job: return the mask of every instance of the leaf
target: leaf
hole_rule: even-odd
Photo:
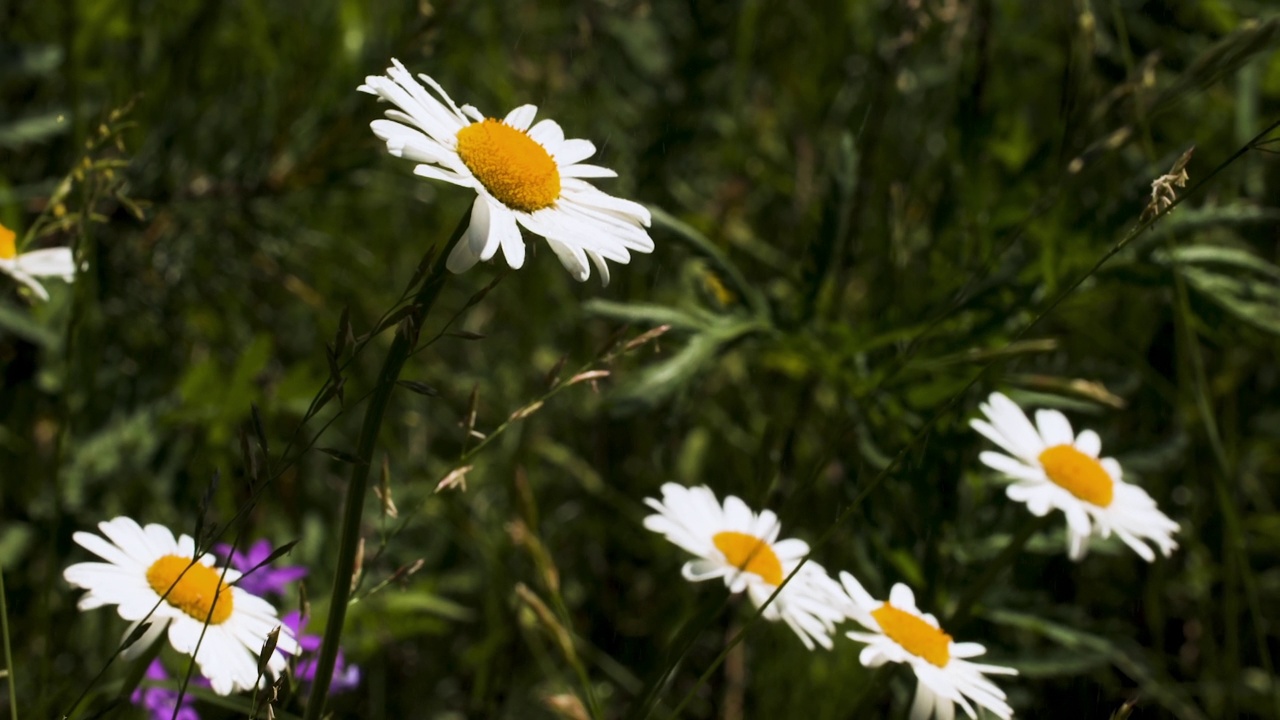
[[[587,313],[625,322],[657,326],[666,325],[683,330],[696,330],[705,329],[709,324],[708,320],[701,319],[687,312],[659,304],[641,303],[624,303],[595,299],[584,302],[583,309]]]
[[[1162,92],[1153,105],[1149,115],[1153,116],[1169,109],[1192,93],[1198,92],[1236,71],[1256,55],[1280,46],[1280,18],[1270,18],[1265,21],[1250,20],[1242,23],[1236,31],[1224,38],[1197,57],[1187,69],[1177,76],[1172,85]]]
[[[1201,264],[1220,263],[1258,272],[1280,280],[1280,267],[1273,265],[1262,258],[1242,248],[1203,244],[1176,248],[1168,252],[1159,255],[1177,264]]]
[[[60,109],[41,114],[19,119],[0,125],[0,146],[9,147],[18,147],[22,145],[43,140],[68,131],[70,127],[67,117],[66,111]]]
[[[333,350],[332,355],[336,358],[341,358],[349,345],[353,342],[354,337],[350,321],[349,306],[344,306],[341,312],[333,346]]]
[[[58,343],[59,337],[55,332],[34,320],[30,314],[12,305],[5,303],[0,303],[0,328],[10,332],[33,344],[43,348],[54,346]]]
[[[1227,246],[1197,245],[1152,254],[1155,260],[1174,267],[1186,280],[1191,287],[1203,294],[1234,316],[1264,331],[1280,335],[1280,268],[1245,250]],[[1212,266],[1222,266],[1235,271],[1230,273],[1217,270]]]
[[[418,394],[430,397],[440,397],[440,392],[428,384],[417,381],[405,380],[398,380],[397,384],[409,390]]]
[[[360,461],[358,457],[353,454],[334,448],[320,447],[317,450],[340,462],[351,464],[358,464]]]
[[[251,414],[253,426],[257,441],[264,456],[269,459],[269,447],[267,438],[262,420],[260,411],[256,403],[251,403]]]
[[[1181,691],[1180,686],[1166,678],[1157,677],[1155,670],[1140,657],[1129,651],[1123,649],[1109,639],[1087,633],[1031,615],[1003,610],[995,610],[986,615],[992,622],[1033,632],[1065,648],[1092,651],[1106,657],[1109,662],[1139,685],[1143,692],[1180,718],[1195,720],[1208,720],[1203,712]]]
[[[738,294],[746,300],[753,310],[762,314],[767,307],[763,297],[754,286],[747,282],[742,272],[719,247],[697,229],[659,208],[650,207],[654,228],[663,227],[675,233],[676,238],[681,240],[699,254],[707,258],[727,278]]]
[[[765,330],[766,326],[752,320],[725,320],[703,332],[694,335],[685,346],[668,359],[646,368],[638,380],[621,388],[615,398],[619,412],[626,413],[641,409],[650,409],[664,402],[688,384],[714,361],[724,347],[747,335]]]

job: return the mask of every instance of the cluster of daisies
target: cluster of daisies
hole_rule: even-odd
[[[469,188],[475,192],[468,229],[447,258],[448,270],[459,273],[502,252],[507,264],[518,269],[525,262],[526,244],[521,228],[542,237],[575,280],[587,280],[593,266],[607,285],[610,277],[608,262],[629,263],[631,252],[651,253],[650,214],[642,205],[598,191],[587,179],[613,177],[613,171],[586,162],[597,150],[590,141],[566,138],[560,126],[548,118],[535,123],[536,107],[524,104],[500,119],[485,116],[471,105],[458,106],[432,77],[412,75],[396,60],[384,76],[369,76],[359,89],[395,106],[370,127],[392,155],[415,162],[414,174]],[[810,548],[798,539],[781,539],[778,518],[772,511],[755,512],[735,496],[720,502],[710,489],[666,484],[644,525],[696,556],[681,571],[691,582],[721,578],[732,593],[746,592],[768,620],[785,622],[808,648],[831,648],[840,624],[851,619],[863,628],[844,635],[863,644],[862,664],[909,663],[919,682],[910,717],[953,719],[958,704],[971,719],[981,707],[1006,720],[1013,715],[1004,693],[988,676],[1016,673],[1010,668],[971,662],[986,651],[979,643],[953,641],[931,614],[920,611],[908,586],[895,584],[886,600],[877,600],[847,571],[837,581],[815,562],[806,561]],[[263,570],[269,546],[256,546],[246,555],[225,547],[222,568],[186,534],[176,539],[168,529],[122,517],[98,525],[103,535],[79,532],[74,541],[106,561],[75,564],[64,571],[68,583],[88,590],[79,603],[83,610],[112,604],[130,625],[126,639],[144,622],[148,625],[124,651],[125,658],[141,655],[165,633],[174,650],[192,657],[208,687],[220,695],[255,688],[281,673],[295,655],[294,674],[305,683],[315,667],[296,658],[317,647],[320,639],[303,634],[302,619],[294,613],[281,618],[264,596],[279,595],[304,572],[296,568]],[[1069,557],[1080,560],[1092,538],[1115,535],[1147,561],[1174,551],[1178,525],[1162,513],[1144,490],[1123,480],[1117,461],[1099,457],[1100,437],[1088,429],[1076,436],[1065,416],[1054,410],[1038,410],[1034,425],[1017,405],[1000,393],[991,396],[971,426],[1008,453],[983,452],[979,459],[1011,481],[1006,494],[1040,517],[1057,508],[1067,517]],[[16,254],[12,233],[0,228],[0,269],[45,296],[33,275],[71,276],[70,251],[62,250]],[[175,690],[153,684],[133,697],[158,716],[194,719],[195,712]],[[337,690],[358,683],[358,669],[339,661],[333,682]],[[171,678],[162,665],[152,664],[147,676],[158,684]]]
[[[567,139],[559,124],[547,118],[535,123],[536,107],[524,104],[500,119],[486,117],[471,105],[458,106],[432,78],[420,74],[421,84],[396,60],[385,76],[371,76],[358,88],[396,106],[370,126],[392,155],[416,162],[415,174],[471,188],[476,193],[466,234],[448,255],[446,267],[455,274],[495,257],[499,249],[512,268],[524,265],[526,246],[520,227],[545,238],[553,253],[577,281],[587,280],[593,265],[606,285],[611,277],[607,261],[629,263],[631,252],[651,253],[650,214],[642,205],[601,192],[585,179],[615,177],[612,170],[583,162],[596,153],[595,145],[584,139]],[[300,568],[265,569],[269,545],[257,545],[247,555],[222,547],[225,566],[216,568],[213,554],[197,552],[194,540],[155,524],[142,527],[126,516],[100,523],[101,536],[78,531],[74,541],[105,561],[74,564],[63,573],[69,584],[88,590],[78,603],[81,610],[113,605],[127,622],[125,660],[143,655],[165,634],[174,650],[192,657],[201,675],[192,682],[223,695],[259,687],[282,672],[294,655],[293,675],[304,683],[314,677],[314,663],[305,655],[319,648],[320,638],[303,635],[302,620],[296,612],[280,617],[264,596],[284,595],[286,586],[305,573]],[[74,269],[69,248],[17,254],[12,232],[0,227],[0,268],[46,300],[48,296],[34,276],[53,275],[70,280]],[[148,685],[132,697],[156,717],[195,720],[196,712],[188,696],[173,689],[173,677],[158,660],[147,668]],[[344,663],[340,654],[331,687],[340,691],[358,683],[358,669]]]
[[[669,483],[661,486],[662,498],[645,500],[656,513],[645,518],[644,525],[696,557],[682,567],[683,576],[692,582],[721,578],[732,593],[746,592],[767,620],[786,622],[808,649],[832,647],[838,624],[851,619],[864,629],[845,632],[848,638],[865,644],[859,659],[868,668],[891,662],[909,664],[919,681],[910,715],[912,720],[953,719],[958,704],[970,718],[976,718],[975,706],[1006,720],[1013,715],[1004,692],[986,676],[1017,673],[1011,668],[971,662],[986,651],[979,643],[953,641],[934,616],[917,608],[912,590],[901,583],[893,585],[887,600],[874,599],[851,573],[841,572],[837,583],[819,563],[806,561],[810,548],[798,539],[781,539],[778,518],[772,511],[753,512],[739,497],[727,496],[722,504],[707,486],[688,488]],[[1047,408],[1036,412],[1034,425],[1019,406],[1002,394],[994,392],[980,408],[984,418],[971,420],[971,426],[1009,454],[983,451],[979,459],[1010,482],[1006,494],[1040,517],[1057,508],[1066,516],[1069,558],[1083,559],[1091,538],[1115,535],[1146,561],[1155,560],[1152,544],[1167,557],[1177,546],[1173,536],[1180,526],[1161,512],[1145,490],[1124,480],[1117,460],[1102,456],[1099,435],[1088,429],[1076,435],[1064,414]]]

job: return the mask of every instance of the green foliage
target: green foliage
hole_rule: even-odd
[[[525,102],[599,148],[599,162],[620,175],[597,186],[653,208],[655,252],[614,268],[612,285],[574,284],[539,238],[519,272],[483,264],[447,284],[393,395],[373,463],[388,478],[365,512],[365,552],[342,646],[364,672],[360,689],[331,700],[337,718],[571,718],[573,701],[611,718],[684,717],[903,717],[915,683],[909,672],[863,669],[853,641],[810,654],[784,625],[754,621],[751,603],[679,577],[684,554],[640,524],[661,483],[704,484],[776,512],[828,570],[849,569],[878,597],[904,581],[959,640],[975,640],[1022,675],[999,681],[1021,717],[1276,717],[1280,467],[1280,255],[1274,133],[1250,144],[1280,113],[1280,18],[1261,0],[1192,3],[988,0],[748,2],[426,3],[12,2],[0,11],[0,219],[28,248],[72,245],[86,270],[39,305],[0,275],[0,554],[21,717],[58,717],[88,687],[78,718],[107,707],[129,669],[107,663],[126,625],[110,610],[79,612],[61,570],[88,557],[70,538],[119,513],[193,533],[202,507],[222,539],[300,541],[286,561],[311,572],[283,609],[309,604],[312,633],[325,626],[345,479],[364,408],[422,262],[470,205],[469,192],[413,176],[367,129],[384,108],[354,88],[396,57],[491,116]],[[976,459],[989,445],[966,425],[980,400],[997,388],[1030,407],[1058,407],[1103,437],[1104,447],[1182,528],[1178,553],[1147,566],[1113,537],[1080,563],[1068,562],[1060,513],[1041,529]],[[1190,181],[1169,213],[1143,222],[1152,186],[1191,146]],[[245,717],[250,700],[195,691],[202,718]],[[300,716],[305,690],[286,687],[276,716]],[[1003,567],[1002,553],[1025,531],[1027,544]]]

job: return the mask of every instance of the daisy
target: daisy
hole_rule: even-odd
[[[1113,458],[1099,458],[1101,440],[1093,430],[1085,430],[1076,435],[1063,413],[1049,409],[1038,410],[1034,427],[1020,407],[1001,393],[994,393],[980,407],[987,420],[973,419],[970,426],[1011,454],[986,451],[979,454],[980,461],[1014,480],[1006,491],[1009,498],[1024,503],[1035,516],[1045,516],[1052,508],[1064,511],[1068,525],[1068,555],[1074,561],[1085,556],[1092,534],[1106,538],[1113,532],[1148,563],[1156,558],[1148,543],[1156,545],[1167,558],[1178,545],[1171,536],[1181,528],[1158,509],[1154,500],[1141,488],[1123,481],[1121,465]]]
[[[126,638],[144,620],[151,623],[145,634],[121,653],[124,660],[136,657],[152,645],[167,627],[170,644],[179,652],[194,656],[197,664],[215,692],[222,695],[254,687],[258,680],[257,657],[269,632],[281,624],[275,609],[267,602],[233,585],[242,573],[213,567],[213,557],[206,554],[193,562],[195,543],[189,535],[175,539],[171,531],[154,523],[142,528],[128,516],[98,523],[104,537],[85,532],[74,533],[75,542],[108,562],[77,563],[64,570],[64,578],[73,586],[89,590],[77,604],[81,611],[115,604],[121,617],[132,622],[125,634]],[[273,677],[286,667],[285,654],[297,654],[298,645],[287,627],[280,632],[277,645],[267,665]]]
[[[36,277],[58,277],[67,282],[72,282],[75,271],[75,265],[71,249],[65,247],[31,251],[19,255],[16,246],[16,233],[0,224],[0,271],[28,287],[42,300],[49,300],[48,293]]]
[[[860,660],[865,667],[878,667],[888,662],[909,663],[917,677],[918,684],[910,715],[910,720],[927,720],[934,715],[940,720],[952,720],[955,716],[954,704],[959,704],[970,718],[977,718],[974,705],[987,709],[1004,720],[1012,718],[1012,710],[1005,700],[1006,694],[984,675],[989,674],[1017,675],[1015,669],[969,662],[968,658],[980,656],[987,650],[979,643],[958,643],[942,630],[934,615],[919,612],[911,589],[901,583],[893,585],[888,602],[875,601],[851,574],[842,571],[840,577],[853,607],[848,615],[871,632],[849,631],[846,637],[867,644],[860,654]]]
[[[424,73],[417,76],[436,94],[429,92],[395,59],[385,76],[368,76],[359,89],[397,106],[371,125],[373,132],[386,143],[390,154],[417,162],[415,174],[472,188],[476,194],[467,235],[456,245],[446,263],[450,272],[461,273],[479,261],[489,261],[500,247],[511,268],[522,267],[526,250],[519,226],[546,239],[565,268],[580,282],[590,277],[589,257],[607,286],[610,275],[605,259],[628,264],[631,251],[650,253],[654,244],[644,228],[650,224],[650,213],[639,204],[603,193],[584,179],[617,176],[612,170],[582,162],[596,153],[595,145],[584,139],[566,139],[560,126],[549,118],[533,124],[537,109],[533,104],[517,107],[501,119],[486,117],[470,105],[457,106],[438,83]]]
[[[682,575],[693,582],[722,578],[732,594],[746,591],[757,607],[762,606],[809,552],[808,544],[796,539],[777,540],[781,527],[775,514],[767,509],[756,515],[739,497],[727,496],[722,506],[710,489],[704,486],[688,488],[672,483],[662,485],[662,501],[646,497],[645,503],[658,512],[645,518],[644,526],[698,557],[682,566]],[[783,621],[795,631],[807,648],[813,649],[815,642],[830,650],[835,624],[845,618],[843,593],[822,567],[814,562],[807,562],[764,610],[763,616],[770,621]]]

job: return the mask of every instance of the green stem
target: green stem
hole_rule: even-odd
[[[444,248],[436,255],[429,274],[412,302],[417,312],[408,317],[412,324],[401,325],[386,356],[364,417],[345,498],[339,551],[325,631],[317,662],[312,689],[306,708],[305,720],[318,720],[322,715],[335,664],[348,604],[352,590],[352,579],[360,536],[363,509],[372,457],[387,406],[401,371],[417,340],[422,323],[435,301],[447,277],[445,264],[450,253],[468,227],[470,212],[464,214]]]
[[[0,629],[3,633],[5,668],[9,694],[10,716],[13,720],[18,720],[18,713],[14,674],[14,668],[12,660],[10,636],[7,618],[7,607],[2,570],[0,570]]]

